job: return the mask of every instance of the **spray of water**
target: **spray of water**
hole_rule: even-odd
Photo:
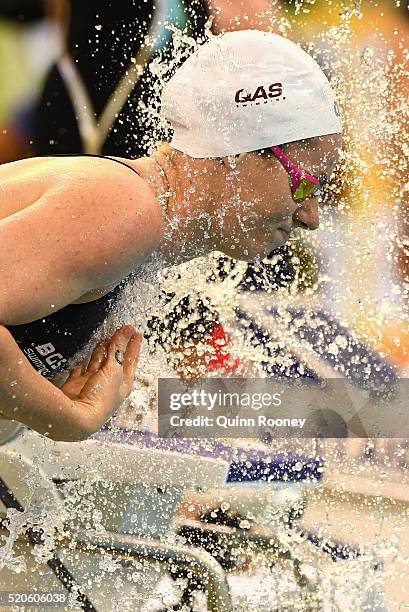
[[[116,418],[116,425],[135,423],[137,411],[154,428],[156,380],[182,372],[185,377],[209,376],[208,330],[214,321],[222,322],[230,337],[229,351],[255,376],[269,376],[273,367],[287,371],[302,355],[284,357],[277,348],[285,349],[293,338],[293,320],[286,307],[300,301],[307,304],[306,322],[316,307],[324,303],[333,314],[376,345],[373,332],[398,319],[407,325],[407,285],[396,273],[396,245],[407,254],[407,237],[398,232],[407,204],[408,182],[407,171],[409,107],[407,101],[408,47],[398,31],[395,45],[380,31],[363,32],[358,25],[367,19],[367,4],[342,0],[336,7],[309,0],[296,0],[270,23],[274,31],[291,38],[302,38],[313,15],[322,15],[305,46],[332,79],[344,119],[344,142],[340,163],[323,200],[323,230],[307,240],[295,236],[288,248],[257,264],[250,273],[247,264],[229,261],[216,254],[170,269],[161,269],[161,261],[150,262],[143,273],[136,274],[111,320],[100,333],[107,333],[120,323],[132,321],[143,331],[154,321],[141,356],[137,382],[129,406]],[[299,560],[298,576],[294,574],[292,560],[275,565],[255,555],[248,573],[248,586],[236,585],[235,610],[371,610],[363,594],[380,591],[389,571],[379,572],[374,569],[398,556],[399,527],[383,536],[384,522],[390,514],[378,502],[376,512],[380,529],[363,554],[342,562],[327,561],[306,538],[288,529],[288,507],[266,506],[263,512],[244,520],[274,528],[281,556]],[[9,534],[0,550],[0,566],[22,573],[26,568],[24,558],[13,553],[16,540],[27,525],[40,523],[45,531],[45,546],[33,550],[37,563],[42,565],[55,544],[56,529],[63,533],[67,516],[102,534],[105,530],[93,497],[98,481],[97,473],[81,486],[65,486],[65,514],[53,515],[51,511],[28,503],[24,515],[9,510]],[[369,467],[379,476],[393,466],[406,466],[407,447],[396,443],[380,452],[369,452],[369,446],[356,453],[353,460],[334,443],[328,442],[325,450],[335,472],[347,471],[353,477]],[[257,344],[237,323],[239,310],[248,303],[256,285],[263,285],[265,301],[279,306],[280,334]],[[173,37],[173,60],[157,58],[149,64],[157,100],[164,81],[173,73],[177,66],[197,48],[198,42],[170,24]],[[158,106],[140,103],[139,110],[156,136],[149,142],[151,150],[169,133],[169,126],[163,121]],[[331,509],[338,510],[340,503],[330,495],[326,503],[328,518],[320,521],[318,533],[324,542],[332,539]],[[113,590],[121,591],[118,563],[103,555],[95,583],[108,574],[119,574]],[[346,348],[349,341],[341,334],[331,350],[336,361],[339,349]],[[306,441],[295,441],[290,449],[306,455]],[[28,481],[33,492],[39,485],[35,465]],[[372,513],[363,498],[360,510],[364,517]],[[310,590],[300,587],[300,576],[314,586]],[[277,440],[271,444],[272,452],[283,449]],[[306,362],[311,358],[310,348],[304,346]],[[235,172],[234,158],[230,163],[232,180]],[[134,567],[131,580],[141,579]],[[212,37],[210,21],[205,36]],[[251,587],[252,571],[257,585]],[[243,299],[243,284],[249,291]],[[292,269],[286,274],[284,263]],[[401,342],[397,333],[395,346]]]

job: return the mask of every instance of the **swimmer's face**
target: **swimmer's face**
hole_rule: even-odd
[[[239,155],[235,161],[235,168],[227,168],[231,188],[229,200],[229,231],[223,242],[223,251],[229,256],[247,261],[251,261],[257,257],[264,258],[272,251],[285,244],[295,228],[314,230],[319,226],[318,196],[312,196],[298,203],[293,200],[289,176],[272,152],[250,153]],[[341,145],[341,136],[337,134],[291,143],[284,146],[285,154],[303,170],[318,177],[330,177],[334,170],[338,159]],[[229,164],[227,158],[224,163]]]

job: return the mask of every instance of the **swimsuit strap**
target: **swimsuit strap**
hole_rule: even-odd
[[[93,157],[101,159],[107,159],[115,162],[121,165],[130,169],[137,175],[141,177],[140,173],[137,172],[133,167],[122,161],[113,157],[95,154],[89,153],[83,154],[64,154],[54,155],[51,157]],[[158,197],[158,200],[162,208],[162,209],[166,216],[168,215],[168,207],[166,202],[160,197]],[[49,155],[42,157],[50,157]]]
[[[39,157],[87,157],[103,159],[108,159],[117,163],[132,170],[136,175],[141,176],[133,167],[118,159],[105,155],[93,154],[89,153],[81,154],[66,154],[44,155]]]
[[[96,157],[104,159],[108,159],[118,163],[130,169],[136,174],[140,177],[142,176],[135,170],[135,169],[124,162],[118,159],[109,156],[105,156],[94,154],[83,154],[78,156],[82,157],[80,156],[92,157]],[[162,198],[163,197],[159,197],[157,198],[160,204],[165,215],[168,216],[168,210],[167,201]]]
[[[76,156],[81,157],[94,157],[102,159],[108,159],[113,161],[121,165],[130,169],[136,174],[139,176],[141,176],[134,168],[123,161],[120,160],[113,157],[103,155],[93,154],[81,154]]]

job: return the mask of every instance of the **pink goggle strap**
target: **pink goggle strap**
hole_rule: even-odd
[[[310,174],[304,172],[293,162],[286,155],[279,146],[272,146],[271,149],[279,161],[290,176],[292,180],[292,185],[294,192],[299,188],[302,178],[303,178],[316,185],[320,185],[320,180],[316,177]]]

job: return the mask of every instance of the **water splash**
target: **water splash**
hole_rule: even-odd
[[[313,356],[306,345],[297,356],[282,353],[293,340],[294,319],[286,308],[300,302],[310,306],[301,323],[311,323],[310,312],[324,303],[333,315],[375,344],[372,329],[400,318],[407,326],[407,285],[397,279],[395,260],[396,235],[409,191],[406,166],[409,147],[407,131],[403,127],[408,124],[407,83],[409,51],[400,40],[393,50],[388,39],[373,30],[359,39],[358,24],[365,21],[368,7],[358,2],[327,3],[326,10],[315,0],[296,0],[272,24],[284,37],[309,39],[304,46],[318,59],[337,91],[345,125],[344,144],[339,169],[331,181],[324,201],[323,230],[308,240],[295,236],[289,248],[273,255],[267,262],[259,262],[250,270],[245,263],[230,261],[216,253],[172,269],[160,270],[161,261],[152,262],[131,282],[111,319],[100,332],[105,335],[123,322],[131,322],[144,331],[150,321],[155,321],[159,330],[144,346],[134,392],[124,413],[112,425],[135,424],[137,411],[154,429],[156,379],[182,371],[185,376],[210,375],[208,331],[216,320],[222,323],[230,337],[229,351],[249,367],[252,375],[268,377],[275,367],[285,374],[303,356],[307,365]],[[241,528],[257,524],[273,529],[282,556],[289,554],[300,561],[299,572],[315,587],[311,591],[299,587],[292,562],[268,563],[256,555],[247,576],[249,589],[233,575],[231,581],[235,597],[235,610],[365,610],[364,593],[382,591],[385,579],[394,578],[393,570],[375,570],[401,555],[399,551],[399,512],[392,529],[397,535],[385,538],[381,528],[361,556],[334,563],[329,557],[326,563],[311,542],[288,528],[288,508],[270,505],[260,515],[243,517]],[[81,486],[65,485],[64,513],[56,516],[49,510],[28,503],[25,514],[9,511],[9,536],[0,551],[0,566],[19,572],[27,571],[24,557],[14,555],[15,543],[27,524],[41,523],[46,530],[45,546],[34,550],[35,559],[41,567],[55,544],[55,528],[63,532],[67,516],[101,535],[105,532],[100,506],[94,500],[99,485],[97,469]],[[388,479],[392,466],[402,476],[408,465],[406,444],[394,441],[386,453],[370,443],[351,460],[336,444],[326,443],[327,474],[345,473],[351,479],[370,473],[368,479]],[[239,326],[237,313],[262,284],[265,300],[279,305],[280,337],[273,336],[258,344]],[[153,97],[159,99],[161,87],[177,66],[197,48],[197,41],[170,25],[173,36],[173,58],[165,62],[159,57],[149,64],[154,83]],[[334,521],[330,512],[339,508],[340,488],[332,488],[324,505],[327,515],[321,511],[318,535],[324,541],[332,540]],[[161,138],[169,134],[169,127],[163,121],[157,104],[140,103],[139,109],[154,134]],[[103,555],[91,580],[100,588],[105,576],[120,574],[120,564]],[[350,345],[342,334],[326,348],[335,358]],[[293,449],[315,458],[318,450],[307,448],[307,441],[295,441]],[[373,497],[359,502],[361,515],[372,517]],[[33,492],[41,485],[35,464],[28,482]],[[407,236],[399,236],[399,248],[407,253]],[[124,585],[119,575],[112,592],[119,593]],[[283,451],[279,441],[271,441],[271,452]],[[116,494],[108,483],[103,492],[108,499]],[[382,504],[378,502],[377,517],[382,524]],[[151,151],[156,147],[156,136],[148,143]],[[141,580],[134,566],[131,580]],[[205,36],[212,37],[209,22]],[[236,169],[230,160],[232,178]],[[313,18],[320,9],[321,19]],[[388,283],[380,285],[379,276]],[[243,296],[244,284],[249,291]]]

